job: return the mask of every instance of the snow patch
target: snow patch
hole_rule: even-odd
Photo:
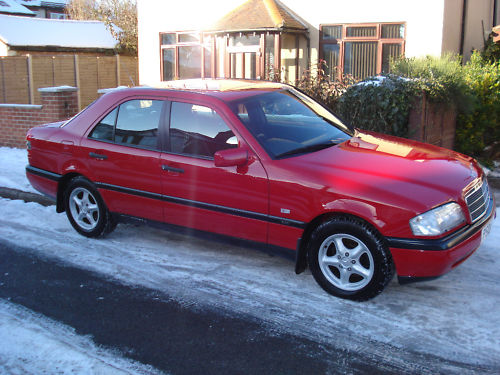
[[[0,347],[0,373],[7,374],[114,374],[158,374],[162,373],[153,368],[121,357],[111,351],[96,346],[89,337],[77,335],[73,329],[58,323],[24,308],[6,301],[0,300],[0,336],[2,340]]]
[[[25,168],[28,163],[27,152],[25,149],[21,149],[4,147],[0,147],[0,187],[11,188],[34,193],[38,193],[31,185],[26,177]]]
[[[113,49],[118,42],[111,34],[103,22],[95,21],[60,20],[4,15],[0,14],[0,39],[10,46],[53,46],[73,48],[94,48]]]

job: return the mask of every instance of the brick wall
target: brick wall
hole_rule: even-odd
[[[61,121],[70,118],[78,112],[78,98],[77,93],[78,89],[70,86],[63,86],[59,87],[51,87],[39,89],[42,105],[6,104],[0,104],[0,146],[24,148],[26,133],[29,129],[35,126],[47,123]]]

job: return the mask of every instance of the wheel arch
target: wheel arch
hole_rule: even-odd
[[[362,217],[349,212],[339,211],[329,211],[331,212],[326,212],[316,217],[307,224],[301,237],[298,242],[295,269],[296,274],[300,274],[306,270],[308,266],[307,261],[308,244],[315,229],[320,225],[336,217],[346,217],[361,222],[369,227],[373,230],[385,241],[385,237],[381,233],[379,229],[372,223]]]
[[[64,198],[65,191],[70,181],[77,177],[82,177],[88,179],[87,177],[79,173],[74,172],[70,172],[62,176],[58,184],[56,203],[56,213],[60,213],[65,211],[65,207]]]

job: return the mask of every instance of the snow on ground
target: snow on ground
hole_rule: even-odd
[[[37,204],[0,199],[0,238],[28,247],[37,244],[35,251],[40,255],[111,276],[125,284],[140,285],[162,291],[187,305],[221,307],[227,310],[256,317],[282,330],[326,343],[333,342],[348,350],[362,351],[367,342],[385,343],[407,351],[437,356],[475,365],[492,366],[500,370],[500,285],[498,281],[500,229],[500,220],[495,221],[490,235],[478,251],[461,266],[438,280],[424,283],[402,286],[393,281],[382,295],[369,302],[357,303],[334,298],[321,290],[308,273],[295,276],[292,262],[256,251],[192,238],[143,226],[119,225],[116,231],[104,239],[89,239],[81,236],[73,230],[64,214],[56,214],[53,207],[43,207]],[[387,353],[376,353],[384,358]]]
[[[460,363],[489,367],[495,372],[500,372],[500,285],[498,281],[500,230],[500,219],[495,220],[490,234],[476,253],[455,270],[437,280],[401,286],[394,280],[380,296],[368,302],[358,303],[332,297],[317,286],[309,272],[296,276],[292,262],[254,250],[197,239],[144,226],[121,225],[105,239],[89,239],[75,233],[64,214],[56,214],[54,207],[45,207],[32,203],[0,199],[0,238],[28,248],[36,244],[34,251],[39,255],[110,276],[128,285],[139,285],[165,292],[179,301],[195,308],[220,307],[230,312],[257,318],[273,329],[306,337],[321,343],[332,343],[344,349],[367,353],[375,359],[379,357],[389,359],[396,365],[408,360],[404,353],[413,353],[421,356],[420,365],[430,373],[457,373],[458,369],[442,367],[429,368],[426,356],[435,356]],[[1,166],[16,184],[25,184],[13,178],[16,173]],[[24,175],[24,165],[19,174]],[[420,366],[417,372],[424,373]]]
[[[30,184],[26,177],[25,168],[28,163],[27,156],[27,151],[23,149],[0,147],[0,187],[3,187],[21,190],[31,192],[37,192]]]
[[[95,346],[90,337],[76,335],[72,329],[10,302],[0,300],[0,335],[1,339],[0,350],[0,373],[13,375],[20,374],[82,374],[160,374],[154,368],[116,356],[116,354]]]

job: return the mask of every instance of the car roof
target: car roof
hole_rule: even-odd
[[[217,98],[224,101],[230,101],[255,95],[264,92],[278,91],[291,87],[285,84],[267,81],[239,79],[190,79],[188,80],[165,81],[151,86],[140,86],[131,88],[121,87],[106,90],[106,96],[119,96],[140,95],[145,95],[150,94],[162,96],[162,94],[175,93],[187,93],[190,97],[193,94],[200,94]]]

